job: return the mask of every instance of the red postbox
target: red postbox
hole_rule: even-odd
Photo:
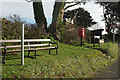
[[[82,28],[82,35],[84,38],[85,34],[85,28]]]
[[[85,28],[81,28],[83,29],[79,28],[78,33],[78,35],[84,37],[85,35]]]
[[[82,36],[82,29],[80,27],[78,30],[78,35],[81,36]]]

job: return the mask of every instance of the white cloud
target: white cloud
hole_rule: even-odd
[[[0,0],[0,2],[22,2],[26,0],[24,0]]]
[[[90,11],[90,14],[94,20],[94,21],[101,22],[102,18],[101,19],[101,15],[103,15],[103,8],[99,6],[101,5],[97,4],[94,4],[94,2],[88,2],[84,5],[85,4],[77,5],[72,7],[67,9],[67,10],[71,10],[76,9],[80,7],[81,7],[88,11],[89,13]]]
[[[52,18],[53,9],[55,1],[53,0],[50,2],[43,1],[43,5],[45,16],[48,18]]]
[[[0,0],[0,2],[25,2],[26,0]],[[28,0],[26,1],[34,2],[32,1],[38,2],[42,1],[47,2],[52,2],[56,0]]]
[[[0,7],[0,9],[3,9],[1,10],[0,11],[0,14],[1,12],[0,17],[8,17],[9,15],[16,14],[20,16],[22,18],[32,19],[34,23],[35,21],[34,22],[34,17],[33,10],[32,3],[28,3],[23,1],[24,2],[4,2],[0,3],[0,5],[3,5],[1,6]]]
[[[0,17],[4,17],[8,16],[12,14],[17,14],[21,16],[21,18],[27,18],[27,20],[30,19],[34,21],[35,23],[33,11],[32,2],[30,3],[28,3],[24,0],[2,0],[3,2],[0,1]],[[76,8],[83,7],[86,11],[87,9],[89,13],[90,11],[90,14],[94,20],[94,21],[99,22],[101,27],[104,28],[105,28],[105,25],[103,21],[101,21],[102,19],[101,15],[103,15],[103,14],[102,10],[104,9],[97,4],[92,3],[94,2],[89,2],[84,5],[83,4],[78,6],[79,5],[69,8],[69,10],[71,10]],[[46,0],[43,2],[43,6],[45,14],[46,18],[47,16],[47,21],[50,25],[50,19],[52,18],[52,14],[54,5],[54,0],[51,0],[51,2],[47,2]],[[12,2],[6,2],[8,1],[14,1]]]
[[[0,2],[0,17],[6,17],[10,15],[15,14],[20,15],[21,18],[28,18],[25,20],[30,20],[28,19],[33,20],[33,22],[35,22],[34,18],[33,9],[32,2],[29,3],[24,0],[3,0],[1,1]],[[50,21],[48,21],[48,17],[49,19],[52,18],[52,14],[54,5],[54,0],[52,0],[49,2],[48,2],[45,0],[43,2],[43,6],[46,18],[47,18],[47,21],[50,25]]]
[[[103,7],[98,4],[94,4],[94,2],[89,2],[85,5],[81,5],[83,8],[89,12],[90,12],[90,14],[94,20],[94,21],[98,22],[101,28],[104,29],[103,33],[101,34],[106,34],[105,27],[105,22],[101,20],[104,18],[100,16],[103,16]]]

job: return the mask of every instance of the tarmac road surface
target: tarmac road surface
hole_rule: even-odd
[[[94,80],[98,80],[99,78],[100,80],[106,80],[107,79],[107,80],[120,80],[120,57],[110,65],[104,69],[99,72],[96,73],[94,76],[95,79]],[[120,43],[119,43],[119,50],[120,50]],[[120,51],[119,52],[120,52]],[[119,53],[120,54],[120,53]]]

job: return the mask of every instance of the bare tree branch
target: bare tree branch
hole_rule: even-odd
[[[82,2],[78,2],[72,5],[67,6],[65,9],[65,10],[73,6],[80,4]]]
[[[75,15],[68,23],[69,25],[71,21],[75,19],[78,13],[78,10],[75,14]]]

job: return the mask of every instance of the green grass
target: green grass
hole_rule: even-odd
[[[47,54],[50,52],[47,50],[41,50],[37,51],[37,56],[36,60],[34,57],[34,53],[32,53],[30,54],[30,58],[26,56],[28,55],[26,51],[25,54],[25,65],[20,65],[21,63],[21,59],[20,54],[8,55],[6,59],[6,64],[3,64],[2,67],[2,77],[5,78],[89,78],[91,73],[92,73],[104,67],[105,66],[107,66],[111,59],[115,57],[115,56],[112,55],[112,52],[111,54],[112,58],[108,59],[107,60],[107,55],[104,54],[100,51],[102,50],[106,51],[107,45],[108,44],[105,44],[100,47],[92,47],[91,49],[87,48],[86,48],[85,44],[83,47],[77,46],[68,45],[68,44],[59,43],[59,46],[58,55],[55,54],[55,50],[52,50],[51,55]],[[110,44],[110,50],[112,46],[113,47],[117,47],[116,46],[115,44]],[[88,45],[87,43],[86,45]],[[115,54],[117,54],[116,52]],[[114,50],[113,51],[114,53]]]

